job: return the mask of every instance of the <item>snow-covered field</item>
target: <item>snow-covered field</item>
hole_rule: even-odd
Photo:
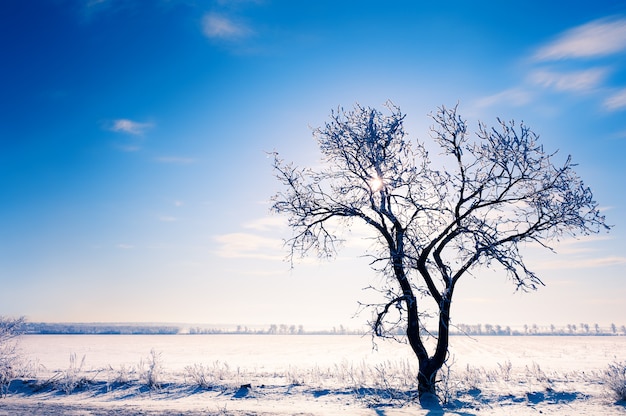
[[[67,336],[29,335],[22,338],[20,346],[29,367],[28,374],[12,382],[8,396],[0,401],[0,415],[260,415],[332,415],[336,414],[365,415],[504,415],[550,414],[557,415],[625,415],[626,406],[616,402],[604,382],[604,373],[610,363],[626,361],[626,337],[543,337],[451,337],[451,371],[441,384],[443,397],[448,403],[443,409],[436,406],[423,407],[414,400],[416,362],[407,345],[378,341],[374,350],[370,337],[302,335],[71,335]]]

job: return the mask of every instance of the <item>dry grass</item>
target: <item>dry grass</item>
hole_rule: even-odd
[[[614,362],[608,366],[604,373],[604,382],[610,396],[618,402],[626,402],[626,362]]]

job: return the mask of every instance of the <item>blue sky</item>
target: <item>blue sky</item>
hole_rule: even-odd
[[[301,165],[315,165],[318,159],[310,128],[322,125],[332,109],[359,104],[380,107],[389,98],[406,113],[409,137],[428,139],[429,113],[441,105],[456,105],[473,127],[479,119],[491,124],[497,118],[522,120],[541,136],[545,148],[571,155],[613,227],[612,233],[558,243],[556,255],[527,247],[529,263],[548,286],[530,294],[518,294],[497,270],[460,283],[452,315],[455,322],[505,324],[624,323],[626,291],[626,199],[624,195],[626,140],[626,6],[616,1],[570,2],[566,8],[546,1],[502,2],[327,1],[53,0],[29,2],[9,0],[0,4],[0,198],[0,315],[25,315],[33,321],[158,321],[265,325],[277,322],[309,326],[360,325],[369,315],[352,318],[364,287],[375,281],[355,241],[331,264],[306,259],[290,271],[280,239],[290,235],[280,219],[269,214],[269,197],[278,190],[266,152],[275,150]]]

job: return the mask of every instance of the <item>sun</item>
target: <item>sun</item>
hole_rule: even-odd
[[[371,179],[369,183],[372,192],[376,192],[382,189],[384,184],[383,179],[377,176]]]

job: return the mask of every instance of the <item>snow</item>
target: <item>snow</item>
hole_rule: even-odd
[[[441,409],[434,405],[425,408],[413,400],[415,361],[407,345],[379,342],[377,350],[372,350],[371,338],[358,336],[268,335],[150,335],[42,336],[28,335],[21,339],[21,350],[31,367],[31,374],[14,381],[6,398],[0,400],[0,415],[292,415],[478,415],[547,415],[626,415],[626,407],[611,398],[602,382],[602,373],[611,362],[625,361],[626,337],[470,337],[456,336],[451,338],[451,375],[448,386],[450,405]],[[149,389],[146,376],[152,360],[158,360],[155,377],[158,386]],[[199,376],[204,376],[205,386],[199,387]],[[72,366],[69,359],[72,353],[76,359]]]

